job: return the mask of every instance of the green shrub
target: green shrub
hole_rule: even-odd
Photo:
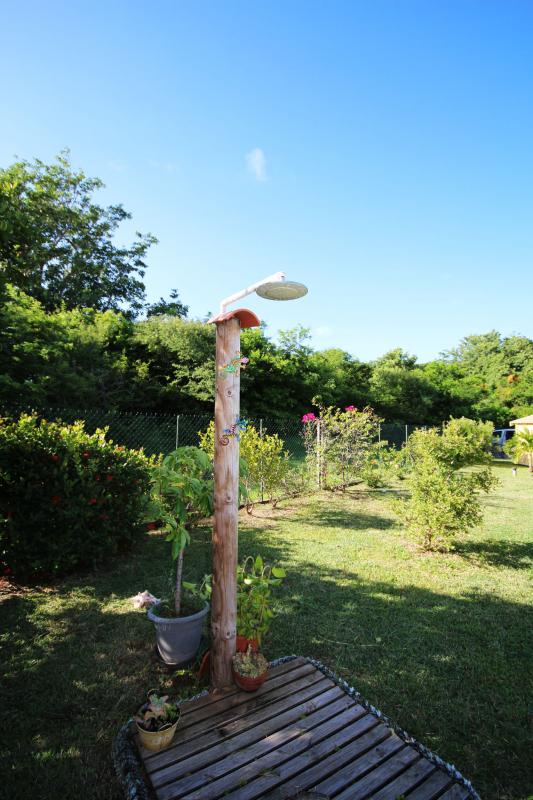
[[[450,420],[441,433],[435,428],[415,431],[403,449],[405,463],[409,470],[407,479],[409,496],[396,502],[396,510],[410,532],[417,536],[426,550],[451,550],[453,537],[479,524],[482,518],[482,510],[479,498],[479,491],[487,493],[498,483],[489,466],[492,434],[492,424],[462,418]],[[465,471],[465,467],[474,468]]]
[[[92,434],[85,433],[82,421],[72,425],[42,420],[34,415],[22,415],[19,420],[0,419],[0,562],[3,572],[21,577],[67,573],[79,567],[92,566],[106,558],[127,549],[145,528],[144,511],[150,484],[150,471],[152,463],[143,453],[116,446],[105,438],[106,430],[99,430]]]
[[[383,441],[371,445],[367,453],[367,457],[360,470],[360,476],[366,485],[372,489],[382,488],[388,486],[395,475],[395,471],[397,463],[396,456],[396,451],[389,449],[387,441]]]
[[[285,492],[285,483],[289,478],[291,467],[288,453],[285,448],[283,440],[276,434],[261,433],[252,425],[247,425],[240,435],[240,456],[245,466],[244,470],[241,463],[240,478],[241,484],[246,496],[247,505],[249,509],[253,506],[253,494],[261,491],[274,505]],[[211,421],[206,431],[199,433],[200,446],[212,459],[214,451],[214,422]]]

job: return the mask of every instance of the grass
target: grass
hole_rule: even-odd
[[[251,518],[243,513],[240,534],[240,554],[259,553],[287,568],[286,586],[278,592],[277,617],[265,647],[268,657],[296,653],[317,657],[357,687],[367,699],[472,779],[484,800],[524,800],[533,790],[533,770],[531,758],[532,644],[533,480],[523,468],[514,479],[508,464],[495,465],[502,485],[487,500],[484,526],[461,538],[451,554],[425,554],[418,551],[395,521],[386,493],[357,491],[345,496],[326,493],[284,504],[274,511],[260,506]],[[110,749],[115,732],[142,700],[147,689],[157,686],[170,687],[170,677],[153,655],[153,632],[144,614],[133,610],[129,597],[145,588],[161,593],[167,568],[168,544],[152,534],[135,554],[103,571],[38,589],[6,589],[0,608],[3,677],[2,774],[0,797],[21,798],[83,797],[87,800],[117,800],[120,796],[112,771]],[[197,531],[187,560],[190,578],[210,570],[209,530]]]

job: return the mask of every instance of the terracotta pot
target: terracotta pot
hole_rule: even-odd
[[[268,669],[261,675],[257,677],[250,677],[241,675],[232,667],[234,681],[238,687],[247,692],[254,692],[258,690],[261,685],[265,682],[268,674]]]
[[[210,650],[206,651],[201,660],[198,672],[198,678],[201,679],[206,675],[210,674]]]
[[[137,730],[139,734],[140,741],[144,748],[153,752],[157,752],[167,747],[171,744],[173,738],[179,721],[179,716],[175,723],[169,726],[169,727],[157,732],[152,732],[146,731],[136,723]]]
[[[259,643],[257,639],[249,639],[243,636],[237,635],[236,640],[236,652],[247,652],[249,646],[251,646],[252,652],[257,652],[259,648]]]

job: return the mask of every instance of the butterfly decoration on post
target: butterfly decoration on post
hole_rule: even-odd
[[[221,379],[225,379],[229,375],[238,374],[240,369],[245,369],[249,363],[249,358],[240,355],[242,353],[238,353],[229,363],[219,366],[219,375]]]
[[[223,434],[220,438],[220,443],[225,446],[229,444],[231,438],[235,439],[236,441],[240,441],[240,434],[245,431],[248,425],[248,421],[237,416],[236,421],[231,427],[224,429]]]

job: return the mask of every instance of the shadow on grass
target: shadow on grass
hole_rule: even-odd
[[[2,726],[3,775],[9,775],[10,798],[25,797],[36,792],[34,796],[44,798],[82,795],[116,799],[119,795],[110,767],[109,756],[112,739],[121,723],[129,717],[139,703],[149,682],[155,683],[156,666],[152,658],[153,643],[144,627],[144,620],[135,612],[123,613],[103,612],[100,601],[86,597],[73,606],[60,608],[55,604],[48,610],[40,608],[36,598],[18,597],[4,601],[2,605],[2,628],[9,631],[9,642],[3,657],[3,709],[9,720],[9,726]]]
[[[319,506],[319,508],[315,507],[310,510],[306,510],[305,516],[300,518],[300,523],[310,526],[324,528],[329,527],[337,529],[345,528],[356,530],[368,530],[377,529],[382,530],[397,527],[395,520],[391,518],[374,514],[368,514],[361,512],[348,511],[344,509],[337,510],[328,508],[326,504]]]
[[[513,542],[505,540],[489,540],[487,541],[460,541],[455,543],[454,548],[455,553],[465,559],[481,566],[487,566],[521,570],[533,570],[533,543],[521,542]]]
[[[240,553],[261,553],[267,562],[282,563],[288,575],[283,588],[277,591],[277,617],[265,645],[269,658],[295,653],[315,657],[353,684],[366,698],[445,759],[453,762],[472,781],[485,800],[516,800],[526,796],[533,784],[533,765],[529,756],[531,730],[528,716],[533,690],[530,655],[533,650],[532,606],[506,600],[466,585],[462,594],[449,594],[418,586],[398,584],[394,573],[387,581],[359,579],[356,563],[346,569],[320,566],[306,559],[291,541],[261,530],[245,529],[241,532]],[[394,523],[386,518],[344,510],[327,509],[327,505],[307,508],[305,516],[294,518],[300,527],[369,529],[390,528]],[[524,569],[531,554],[531,545],[492,541],[479,543],[461,543],[458,555],[477,560],[481,567],[491,565]]]
[[[169,548],[162,535],[151,535],[125,560],[116,559],[104,569],[66,579],[53,588],[25,589],[24,593],[4,599],[0,605],[2,696],[1,705],[7,722],[0,729],[1,774],[6,776],[0,786],[0,797],[21,798],[83,797],[87,799],[118,800],[122,798],[111,764],[111,746],[119,727],[133,714],[144,699],[148,689],[161,687],[172,693],[171,671],[156,658],[154,631],[144,612],[134,610],[126,600],[146,588],[161,595],[168,586],[167,577],[172,569]],[[194,538],[186,568],[186,578],[196,580],[205,572],[210,560],[207,546],[211,531],[198,530]],[[1,792],[9,787],[8,796]]]
[[[398,586],[391,582],[360,581],[355,573],[336,569],[318,570],[313,563],[298,563],[297,568],[288,568],[286,596],[280,598],[281,611],[272,632],[268,655],[301,654],[316,657],[352,683],[364,696],[438,754],[455,764],[471,780],[484,798],[525,797],[533,782],[533,766],[528,755],[528,708],[533,690],[529,659],[533,648],[531,607],[472,590],[455,597],[414,586]]]
[[[290,538],[272,537],[272,530],[247,527],[243,521],[240,537],[240,556],[261,553],[267,562],[283,564],[287,572],[286,584],[276,591],[276,619],[265,647],[269,658],[294,653],[317,657],[358,688],[361,693],[429,747],[460,768],[486,800],[525,797],[533,782],[527,739],[527,708],[533,694],[529,661],[533,645],[530,607],[473,590],[455,596],[390,580],[360,580],[355,570],[316,566]],[[157,594],[169,565],[168,543],[155,535],[125,562],[112,565],[108,570],[67,581],[49,595],[13,597],[0,605],[5,644],[3,711],[17,710],[0,733],[4,736],[5,774],[9,776],[10,798],[83,796],[88,800],[120,800],[108,753],[117,729],[137,707],[147,689],[158,685],[162,677],[153,657],[153,631],[144,614],[131,610],[124,600],[145,587]],[[378,516],[311,507],[304,523],[317,527],[390,528],[392,521]],[[186,559],[187,576],[195,580],[210,568],[210,530],[195,531]]]

